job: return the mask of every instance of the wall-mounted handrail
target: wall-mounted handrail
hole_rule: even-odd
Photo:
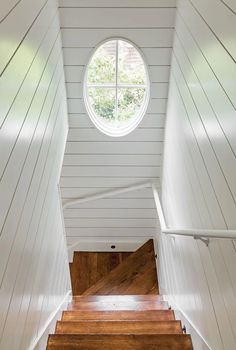
[[[157,210],[161,228],[161,232],[170,235],[175,235],[180,236],[191,237],[195,239],[198,239],[205,243],[208,247],[209,243],[209,239],[211,238],[230,239],[236,239],[236,230],[220,229],[178,229],[168,228],[166,224],[165,218],[160,200],[158,191],[154,184],[152,184],[152,188],[155,202]]]
[[[145,182],[136,185],[117,189],[112,190],[85,197],[81,197],[70,200],[63,203],[63,209],[71,206],[101,199],[114,196],[117,196],[121,194],[130,192],[142,189],[151,187],[152,189],[157,211],[160,223],[161,231],[164,234],[180,236],[191,237],[202,241],[208,246],[210,238],[225,239],[236,239],[236,230],[220,229],[192,229],[187,228],[183,229],[176,228],[169,228],[166,223],[165,218],[163,211],[162,206],[157,188],[155,184],[151,182]]]
[[[191,229],[185,230],[183,229],[179,230],[171,229],[168,229],[161,231],[166,234],[186,236],[193,236],[191,237],[199,236],[199,235],[203,238],[217,238],[232,239],[236,239],[236,230],[228,230],[208,229]]]
[[[118,196],[118,195],[133,191],[139,190],[145,188],[152,187],[152,183],[148,182],[144,182],[133,186],[126,187],[108,191],[103,192],[85,197],[74,198],[74,199],[67,201],[63,203],[63,209],[74,205],[97,200],[113,196]]]

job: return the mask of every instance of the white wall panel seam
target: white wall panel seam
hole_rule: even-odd
[[[35,23],[41,14],[42,14],[43,10],[49,2],[51,0],[46,0],[45,2],[44,0],[43,6],[39,9],[39,11],[31,24],[27,29],[26,31],[20,39],[18,43],[14,49],[12,51],[7,60],[6,59],[2,62],[2,66],[0,69],[0,77],[2,76],[9,64],[15,55],[15,54],[20,46],[23,42],[27,35],[33,27]],[[6,24],[4,23],[7,19],[8,21],[11,14],[3,21],[3,24]],[[22,0],[21,3],[25,2],[27,1]],[[43,0],[41,0],[42,1],[43,3]]]
[[[42,105],[41,103],[40,108],[36,113],[34,110],[35,116],[34,114],[35,124],[36,122],[34,130],[35,129],[32,135],[30,142],[29,147],[30,148],[35,133],[39,122],[42,117],[42,113],[44,112],[44,105],[46,104],[49,90],[51,87],[52,81],[53,83],[54,73],[56,72],[60,62],[60,56],[56,63],[55,64],[55,69],[52,75],[51,79],[48,83],[48,87],[45,91],[41,92],[39,86],[35,92],[35,94],[33,98],[38,97],[39,93],[41,98],[43,97]],[[33,113],[33,110],[31,111],[33,108],[31,104],[26,114],[26,117],[24,121],[14,144],[10,150],[9,152],[10,154],[7,161],[6,160],[5,168],[3,165],[2,169],[1,176],[0,180],[2,180],[4,176],[6,170],[9,166],[9,163],[14,154],[14,151],[17,151],[17,147],[19,142],[20,142],[21,134],[23,133],[24,127],[27,127],[27,123],[31,121],[27,119],[31,117],[30,116],[29,112]],[[46,82],[43,81],[42,85],[46,85]],[[38,115],[38,117],[36,120],[36,115]],[[33,99],[31,103],[34,103]],[[43,74],[42,78],[44,78]],[[38,102],[37,99],[36,102]],[[53,57],[48,57],[51,58]],[[41,83],[41,78],[40,80]],[[5,151],[6,153],[6,148]]]
[[[27,38],[26,42],[19,47],[14,58],[8,66],[2,77],[2,81],[4,81],[6,76],[6,81],[4,85],[0,84],[1,94],[6,98],[5,106],[1,106],[1,109],[3,116],[1,120],[0,127],[1,129],[17,96],[27,76],[35,63],[35,61],[38,57],[38,54],[47,37],[54,22],[59,20],[55,16],[55,14],[52,15],[56,18],[53,19],[51,15],[48,21],[48,26],[43,34],[38,46],[35,49],[35,51],[32,49],[30,57],[25,57],[24,67],[21,67],[21,72],[17,71],[18,74],[14,73],[14,80],[15,84],[8,93],[5,97],[4,91],[4,87],[5,89],[9,86],[5,84],[12,79],[12,71],[14,68],[14,64],[18,64],[17,62],[24,53],[24,47],[22,50],[22,46],[27,45],[29,38]],[[37,31],[37,35],[39,35],[40,31]],[[34,32],[30,34],[33,36]],[[30,39],[33,40],[33,37]],[[30,62],[27,60],[30,59]]]
[[[47,211],[48,205],[46,205],[47,201],[51,202],[51,196],[49,191],[48,193],[48,190],[51,186],[54,193],[56,192],[55,181],[55,176],[57,171],[57,167],[53,166],[52,165],[52,169],[54,169],[54,172],[52,171],[48,180],[47,183],[46,195],[43,200],[44,202],[41,207],[40,217],[45,214],[47,219],[44,220],[46,220],[44,224],[45,226],[47,221],[50,217],[49,213]],[[40,235],[42,237],[41,241],[41,245],[43,243],[43,239],[47,236],[42,234],[37,234],[36,236],[36,240],[39,239]],[[45,230],[43,229],[38,226],[37,229],[40,232]],[[58,157],[55,157],[55,162],[59,163],[58,162]],[[37,270],[40,266],[40,263],[38,261],[37,268]],[[41,255],[42,251],[40,248],[40,253]],[[32,267],[30,267],[30,268],[32,272]],[[58,152],[60,150],[59,148]],[[56,146],[55,144],[54,147]],[[29,276],[28,279],[29,281]]]
[[[191,35],[191,37],[194,43],[202,55],[204,60],[205,60],[206,64],[214,77],[217,81],[219,85],[219,87],[223,90],[223,94],[227,97],[226,98],[231,105],[235,112],[236,108],[235,105],[222,83],[216,74],[211,66],[211,65],[206,56],[199,45],[192,33],[189,30],[189,35]],[[202,86],[203,88],[203,84],[200,78],[199,79],[199,74],[197,74],[196,70],[192,64],[192,67],[195,73],[198,78],[199,82]],[[189,29],[188,26],[184,20],[184,19],[180,13],[179,16],[180,17],[186,27],[186,29]],[[186,50],[184,48],[183,43],[182,41],[182,46],[185,52],[185,53],[191,63],[191,60]],[[181,42],[181,39],[178,32],[176,32],[176,36],[177,36],[179,41]],[[210,97],[209,97],[206,95],[209,102],[212,106],[212,104],[210,101]],[[223,122],[221,121],[219,119],[219,122]],[[204,87],[203,90],[205,91]]]
[[[219,169],[223,176],[224,181],[222,183],[222,187],[223,185],[228,187],[229,194],[228,201],[232,200],[232,205],[236,203],[235,199],[232,192],[232,187],[230,187],[226,177],[223,169],[220,163],[216,152],[213,146],[208,133],[206,131],[206,127],[202,121],[196,102],[194,100],[190,90],[189,89],[185,81],[186,87],[188,90],[189,95],[191,96],[191,100],[193,103],[198,115],[200,118],[202,126],[206,135],[206,138],[209,142],[210,150],[212,150],[213,154],[213,158],[214,158],[218,161],[215,163],[219,168]],[[178,63],[183,79],[185,80],[185,78],[183,74],[179,63]],[[208,167],[209,171],[211,169],[209,165]],[[183,99],[183,103],[185,104],[185,102]]]
[[[198,145],[199,151],[201,155],[204,165],[209,177],[211,184],[212,187],[215,193],[216,198],[218,202],[219,206],[221,209],[222,217],[223,215],[224,219],[227,228],[226,218],[225,220],[225,218],[222,209],[220,205],[220,202],[218,197],[216,193],[215,187],[213,183],[205,160],[203,154],[196,137],[195,132],[193,127],[191,126],[194,134],[194,136]],[[183,105],[185,106],[183,99],[181,95],[181,94],[180,90],[179,92]],[[178,80],[175,77],[176,85]],[[186,108],[186,113],[188,116],[188,112]],[[192,125],[190,121],[189,120],[190,126],[191,124]],[[177,86],[178,88],[178,85]]]
[[[197,38],[195,30],[192,28],[190,28],[190,24],[187,21],[187,20],[179,9],[178,9],[176,18],[180,17],[184,23],[188,32],[191,36],[194,42],[202,54],[207,64],[224,91],[227,96],[230,100],[233,107],[235,108],[235,103],[233,103],[232,98],[234,94],[227,92],[226,88],[221,80],[222,80],[222,74],[220,75],[218,71],[214,68],[213,62],[214,61],[210,62],[210,58],[208,57],[210,52],[205,49],[204,50],[204,45],[200,44],[199,39],[201,38]],[[219,50],[219,47],[224,54],[224,60],[227,61],[227,64],[230,64],[231,70],[235,65],[235,63],[227,53],[224,48],[214,35],[215,34],[211,33],[211,39],[214,44]],[[197,25],[201,25],[203,27],[204,20],[203,22],[202,20],[203,23],[201,23]],[[206,33],[206,28],[204,28],[204,33]],[[227,79],[230,76],[226,76]],[[232,72],[234,73],[233,69]],[[216,59],[215,62],[217,62]],[[222,57],[222,52],[221,55]]]

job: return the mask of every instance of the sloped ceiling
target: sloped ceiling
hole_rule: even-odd
[[[168,90],[169,72],[171,57],[176,5],[174,0],[122,0],[118,1],[104,0],[60,0],[60,8],[61,26],[68,104],[69,132],[60,183],[63,201],[78,197],[82,197],[116,188],[125,187],[149,181],[158,182],[161,172],[165,116]],[[83,100],[82,82],[85,66],[94,48],[103,40],[114,36],[127,38],[136,44],[143,53],[148,65],[151,84],[151,97],[147,112],[143,120],[137,129],[125,137],[113,138],[105,135],[95,128],[86,112]],[[157,228],[156,212],[151,189],[144,189],[114,197],[74,206],[65,210],[65,221],[68,244],[74,244],[79,238],[84,239],[98,237],[103,240],[114,238],[123,240],[152,237]]]

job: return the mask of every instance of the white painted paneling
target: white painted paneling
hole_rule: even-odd
[[[71,166],[111,166],[135,166],[158,166],[160,163],[160,157],[158,157],[154,154],[155,155],[138,154],[140,155],[132,154],[126,154],[128,155],[121,154],[117,154],[113,155],[107,154],[98,155],[94,154],[84,155],[71,154],[67,155],[67,153],[64,158],[64,166],[68,165]]]
[[[229,10],[229,9],[222,1],[208,0],[207,3],[203,0],[193,0],[192,2],[195,8],[204,20],[225,49],[234,60],[236,59],[236,45],[235,36],[236,32],[235,23],[235,13]],[[222,31],[222,21],[224,23],[224,27]],[[214,15],[211,10],[214,6]]]
[[[163,114],[147,114],[143,119],[140,124],[139,128],[153,128],[164,127],[165,121],[165,115]],[[69,118],[70,128],[83,128],[94,127],[94,125],[91,120],[87,114],[69,114]]]
[[[235,77],[236,71],[234,51],[235,47],[235,14],[229,7],[230,1],[211,0],[206,2],[201,0],[180,0],[178,3],[176,29],[174,44],[166,126],[162,186],[162,200],[167,221],[169,227],[188,228],[236,228],[236,208],[235,185],[236,170],[235,135],[236,130],[235,117],[236,102],[235,97]],[[193,326],[201,336],[202,340],[192,337],[196,349],[211,349],[230,350],[236,348],[235,323],[236,312],[235,308],[236,302],[235,291],[236,277],[235,272],[236,254],[234,242],[227,240],[211,240],[209,247],[190,238],[170,237],[163,235],[159,239],[160,255],[160,286],[190,323],[187,330]]]
[[[133,209],[135,208],[129,209],[119,209],[115,208],[109,209],[101,209],[103,208],[97,209],[86,209],[72,208],[70,209],[66,209],[65,212],[65,219],[72,218],[76,218],[77,216],[81,218],[103,218],[109,216],[107,217],[116,218],[153,218],[157,217],[157,213],[156,213],[155,209],[149,210],[151,209]]]
[[[187,2],[180,3],[179,9],[179,13],[184,16],[184,20],[187,26],[191,28],[190,34],[192,34],[201,51],[205,57],[206,63],[208,63],[212,69],[216,77],[229,97],[232,101],[232,102],[235,107],[236,100],[234,83],[236,78],[235,66],[235,62],[225,49],[209,27],[198,14],[194,8]],[[235,29],[231,36],[235,37]],[[214,83],[213,88],[217,85]],[[229,40],[233,42],[233,38]],[[224,63],[222,66],[222,61]],[[193,64],[195,60],[194,58]]]
[[[136,227],[143,228],[149,228],[156,227],[156,219],[142,218],[124,218],[111,218],[90,218],[89,221],[90,228],[108,228],[113,227],[113,225],[118,228],[132,228],[138,226]],[[66,228],[70,229],[71,228],[76,228],[80,229],[88,227],[87,226],[87,219],[79,218],[73,218],[67,219],[66,217],[65,222],[65,224]]]
[[[1,103],[0,154],[1,163],[0,170],[1,177],[0,188],[1,205],[0,212],[1,233],[0,238],[0,283],[1,287],[0,314],[0,349],[29,349],[44,327],[51,314],[58,306],[70,287],[67,254],[60,207],[60,200],[57,188],[67,133],[67,115],[58,12],[56,1],[31,1],[23,0],[18,2],[10,1],[3,4],[4,17],[0,28],[1,46],[1,68],[2,72],[0,86]]]
[[[147,237],[147,240],[155,235],[157,231],[158,231],[156,227],[141,227],[141,228],[137,226],[133,227],[115,227],[111,226],[113,227],[106,227],[92,228],[88,227],[84,228],[67,228],[67,236],[68,238],[73,237],[95,237],[93,238],[100,237],[112,237],[115,239],[118,237]]]
[[[114,141],[119,142],[125,141],[126,142],[140,142],[144,141],[149,142],[154,142],[158,139],[159,141],[163,141],[163,128],[159,128],[155,129],[150,128],[143,129],[139,128],[135,130],[131,133],[125,136],[117,138],[113,138],[109,136],[104,135],[99,131],[95,128],[84,129],[84,128],[78,129],[80,128],[70,128],[68,135],[68,142],[79,141],[86,141],[88,142],[93,141],[97,142],[101,141],[114,142]]]
[[[62,188],[61,190],[62,194],[62,198],[65,199],[73,198],[91,196],[89,195],[94,195],[97,193],[101,193],[106,192],[110,190],[110,187],[106,186],[102,187],[101,186],[99,187],[86,187],[66,188]],[[148,191],[144,191],[142,192],[136,192],[124,194],[121,195],[117,198],[136,198],[140,200],[143,198],[152,198],[152,193]],[[121,187],[123,188],[127,186],[127,187],[132,185],[132,180],[126,182],[126,186],[122,186],[118,183],[114,188],[117,189]],[[143,179],[138,183],[141,184],[144,182]]]
[[[87,8],[83,7],[79,8],[65,8],[60,8],[61,18],[61,28],[111,28],[145,28],[149,27],[158,28],[166,28],[173,27],[175,12],[175,8],[153,8],[149,9],[144,7],[140,8],[136,7],[137,8],[97,8]]]
[[[144,5],[143,0],[121,0],[118,2],[107,0],[100,0],[99,2],[96,0],[59,0],[59,7],[98,7],[96,6],[103,7],[156,7],[175,7],[176,5],[176,0],[146,0]]]
[[[94,29],[84,29],[72,28],[64,29],[62,28],[63,47],[88,47],[89,44],[92,47],[96,47],[98,43],[104,40],[104,38],[115,37],[127,37],[127,29],[119,28],[107,28],[105,29],[97,28],[95,32]],[[128,32],[129,39],[137,45],[142,48],[149,47],[172,47],[173,37],[173,28],[163,28],[153,29],[147,28],[143,29],[134,29],[130,28]]]
[[[138,200],[135,198],[106,198],[89,203],[79,204],[73,206],[72,210],[79,208],[86,209],[106,209],[106,210],[111,208],[116,209],[120,209],[124,210],[132,208],[135,209],[151,209],[155,208],[155,204],[152,197],[148,198],[140,197],[138,198],[143,200]],[[130,194],[130,196],[134,197],[134,194]]]
[[[37,53],[40,47],[43,46],[47,50],[49,40],[55,38],[55,33],[49,30],[49,35],[45,36],[47,32],[49,24],[55,16],[55,12],[46,5],[36,20],[30,31],[26,35],[24,40],[17,50],[14,54],[14,59],[9,61],[7,66],[5,68],[4,74],[0,82],[1,106],[0,126],[8,116],[9,110],[17,95],[25,79],[30,72],[40,69],[39,73],[43,69],[44,61],[47,57],[47,55],[42,57],[42,63]],[[33,90],[37,87],[37,82],[32,79],[31,82]],[[4,46],[1,50],[2,54],[4,53]],[[14,79],[14,85],[10,84]],[[39,26],[44,29],[39,30]],[[24,57],[23,63],[22,61],[22,57]]]
[[[140,178],[136,176],[135,177],[131,177],[131,179],[120,177],[90,177],[86,176],[88,177],[61,177],[60,185],[63,192],[67,191],[71,191],[75,190],[79,188],[84,188],[87,186],[90,188],[101,188],[99,187],[105,188],[109,188],[114,187],[112,188],[121,187],[128,187],[132,185],[132,182],[138,183],[145,182],[145,181],[142,177]]]
[[[135,199],[133,198],[140,199],[140,200],[144,198],[152,199],[153,202],[153,197],[152,190],[148,188],[147,189],[137,190],[138,191],[129,192],[118,195],[115,197],[109,197],[109,199],[113,198],[115,201],[120,198],[123,199],[127,198],[128,199]],[[90,188],[78,188],[82,193],[86,193],[88,191],[92,191],[96,193],[96,191],[100,193],[104,193],[102,192],[107,191],[107,187],[101,188],[92,188],[88,187]],[[85,207],[87,207],[89,205],[86,203]],[[76,192],[74,196],[75,197],[77,197]],[[92,205],[91,203],[91,207],[93,207]],[[81,195],[84,196],[84,194]]]
[[[47,5],[47,1],[43,0],[40,0],[35,3],[35,6],[30,6],[30,0],[23,0],[15,7],[14,11],[9,12],[8,16],[6,16],[1,24],[0,43],[0,72],[2,73],[3,71],[11,60],[11,59],[18,47],[18,46],[25,37],[29,31],[33,23],[36,22],[36,27],[37,25],[36,19],[39,17],[44,6]],[[11,24],[16,22],[17,20],[18,27],[17,29]],[[25,18],[25,13],[29,14]]]
[[[107,177],[111,178],[118,177],[129,177],[133,178],[139,176],[139,178],[147,178],[147,177],[156,179],[156,177],[160,176],[160,166],[154,167],[116,167],[118,168],[110,167],[102,167],[104,166],[96,167],[92,166],[88,167],[72,166],[66,166],[68,167],[63,167],[62,171],[61,184],[65,183],[64,181],[68,176],[68,184],[70,184],[69,178],[76,177],[93,177],[95,173],[99,177]]]
[[[108,148],[107,142],[101,141],[103,142],[77,142],[79,141],[69,142],[68,140],[66,147],[66,156],[73,154],[82,154],[80,155],[88,154],[92,155],[97,154],[106,155],[110,154],[114,154],[114,153],[119,155],[123,154],[136,155],[134,154],[142,155],[146,154],[147,155],[156,155],[156,159],[160,160],[160,155],[162,154],[163,146],[163,141],[155,142],[147,142],[143,143],[137,142],[112,142]]]
[[[224,4],[231,10],[235,13],[236,13],[236,4],[234,0],[224,0]]]
[[[3,2],[1,5],[1,12],[0,21],[1,21],[10,13],[19,0],[10,0],[7,2]]]

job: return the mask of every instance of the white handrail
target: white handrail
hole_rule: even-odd
[[[72,206],[76,204],[81,204],[83,203],[97,200],[113,196],[116,196],[125,193],[138,190],[145,188],[152,187],[152,183],[150,182],[146,182],[144,183],[143,183],[128,187],[120,188],[113,190],[108,191],[85,197],[74,198],[74,199],[67,201],[63,203],[63,209],[68,208],[66,207]]]
[[[178,229],[168,228],[166,224],[165,218],[162,207],[157,188],[156,188],[154,184],[152,184],[152,188],[155,202],[157,210],[161,228],[162,233],[168,234],[169,235],[173,235],[193,237],[194,239],[198,239],[202,240],[207,246],[209,243],[209,239],[211,238],[232,239],[236,239],[236,230],[220,229]]]
[[[203,238],[219,238],[232,239],[236,239],[236,230],[230,230],[224,229],[226,230],[212,229],[183,229],[179,230],[171,229],[168,229],[161,231],[166,234],[186,236],[190,236],[195,238],[196,236],[200,236]]]
[[[192,229],[184,228],[186,229],[172,228],[167,227],[158,191],[155,184],[151,182],[145,182],[133,186],[121,188],[104,192],[89,196],[85,197],[75,198],[71,200],[67,201],[63,203],[63,209],[76,204],[80,204],[101,199],[113,196],[116,196],[125,193],[151,187],[152,189],[155,202],[160,223],[161,228],[161,232],[170,235],[187,236],[202,240],[207,246],[209,243],[209,239],[211,238],[232,239],[236,239],[236,230],[220,229]]]

